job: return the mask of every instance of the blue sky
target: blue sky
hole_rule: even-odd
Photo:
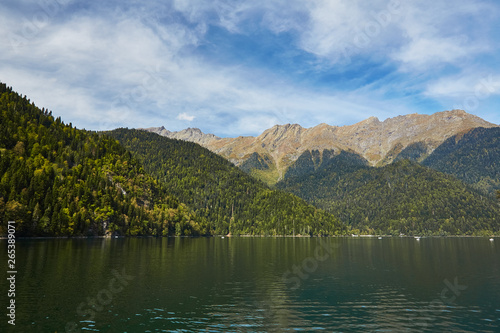
[[[322,123],[339,126],[352,124],[372,116],[382,119],[410,113],[430,114],[435,112],[460,108],[496,124],[500,124],[500,24],[500,5],[497,1],[445,0],[404,1],[400,0],[346,1],[338,0],[234,0],[228,1],[174,0],[170,1],[24,0],[3,0],[0,6],[0,79],[36,103],[80,128],[103,130],[119,127],[138,127],[163,126],[172,131],[194,126],[220,136],[257,135],[274,124],[296,123],[309,127]]]

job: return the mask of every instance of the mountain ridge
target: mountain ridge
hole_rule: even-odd
[[[325,149],[338,154],[342,151],[350,151],[358,154],[364,158],[373,166],[380,166],[390,164],[404,149],[413,144],[420,143],[423,155],[428,155],[446,140],[460,133],[464,134],[473,129],[479,127],[490,128],[499,126],[462,110],[440,111],[430,115],[416,113],[389,118],[382,121],[375,117],[370,117],[353,125],[337,126],[322,123],[313,127],[305,128],[298,124],[276,125],[266,130],[256,137],[251,136],[232,138],[221,138],[211,134],[206,134],[198,129],[187,129],[179,132],[159,131],[160,128],[150,128],[145,130],[169,137],[198,143],[212,151],[224,157],[239,167],[255,153],[270,163],[268,172],[275,172],[268,182],[272,183],[284,178],[287,170],[305,151],[318,150],[321,155]]]
[[[168,138],[182,140],[197,143],[202,145],[206,144],[212,140],[216,140],[221,139],[213,134],[206,134],[202,132],[199,128],[189,128],[179,131],[175,131],[173,132],[168,130],[163,126],[160,127],[140,128],[137,130],[144,130],[150,132],[155,133]]]

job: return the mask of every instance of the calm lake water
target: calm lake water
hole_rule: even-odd
[[[136,332],[199,331],[216,332],[301,330],[305,331],[372,332],[423,332],[500,332],[500,238],[492,242],[484,238],[408,238],[294,238],[159,238],[139,239],[46,239],[17,241],[16,332]],[[5,309],[0,331],[15,331],[8,328]],[[1,294],[6,295],[8,287],[5,277],[0,283]],[[6,262],[6,241],[2,239],[0,253]],[[8,302],[2,295],[3,310]]]

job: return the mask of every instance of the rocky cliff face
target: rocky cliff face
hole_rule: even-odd
[[[188,129],[178,132],[169,132],[162,127],[145,129],[165,136],[195,142],[227,158],[235,164],[240,165],[256,153],[270,163],[270,170],[277,170],[274,182],[279,180],[300,155],[306,151],[318,150],[320,153],[326,150],[337,152],[348,151],[356,153],[363,157],[372,165],[384,165],[390,163],[402,151],[411,144],[419,143],[429,153],[451,136],[479,127],[489,128],[498,126],[461,110],[451,110],[428,115],[412,114],[387,119],[381,123],[375,116],[353,125],[339,127],[321,124],[311,128],[304,128],[297,124],[276,125],[256,137],[220,138],[210,134],[204,134],[198,129]]]
[[[173,132],[169,131],[163,126],[159,127],[154,127],[142,129],[151,132],[170,138],[175,139],[193,142],[197,143],[205,147],[210,141],[221,139],[213,134],[207,134],[203,133],[200,129],[196,128],[188,128],[181,131]]]

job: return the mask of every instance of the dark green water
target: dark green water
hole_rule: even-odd
[[[344,238],[327,239],[307,238],[233,238],[165,239],[17,240],[16,329],[10,330],[4,310],[0,331],[33,332],[63,332],[67,331],[130,332],[202,331],[213,332],[248,331],[317,330],[347,332],[423,332],[500,332],[500,238],[492,242],[484,238],[425,238],[418,241],[412,238],[386,238],[382,239]],[[0,283],[3,310],[7,305],[7,282],[5,277]],[[0,254],[6,264],[6,241],[2,239]]]

